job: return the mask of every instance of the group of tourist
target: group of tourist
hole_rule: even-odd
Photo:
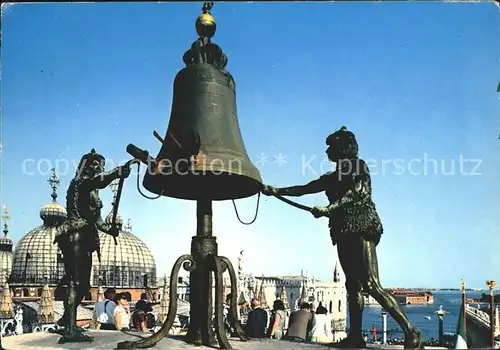
[[[299,309],[290,314],[287,327],[286,322],[286,313],[284,303],[279,299],[274,301],[270,318],[267,311],[263,309],[257,299],[251,299],[251,310],[248,314],[248,318],[244,328],[246,335],[252,338],[265,338],[280,339],[299,342],[314,342],[327,343],[331,341],[330,333],[330,320],[327,316],[327,309],[320,303],[314,312],[312,304],[305,302],[300,304]]]
[[[105,330],[115,330],[128,331],[132,327],[140,330],[144,333],[149,333],[148,324],[148,312],[151,316],[152,304],[147,299],[146,293],[141,293],[141,300],[137,301],[134,312],[131,315],[129,295],[125,293],[116,293],[116,289],[108,288],[104,293],[104,299],[95,304],[94,312],[94,316],[96,320],[96,329]]]

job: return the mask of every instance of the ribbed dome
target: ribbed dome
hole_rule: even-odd
[[[0,238],[0,252],[3,251],[7,251],[11,253],[12,253],[13,241],[7,236],[7,232],[4,231],[4,233],[3,237]]]
[[[10,216],[7,209],[7,206],[4,206],[2,215],[1,216],[2,221],[3,219],[3,224],[4,228],[3,231],[4,235],[0,238],[0,251],[3,251],[12,253],[12,250],[13,242],[8,235],[9,230],[8,227],[8,220],[10,220]]]
[[[156,286],[156,266],[154,258],[151,252],[144,242],[134,235],[131,231],[130,221],[127,226],[122,230],[117,238],[117,245],[115,245],[114,240],[112,236],[104,233],[100,233],[101,247],[101,262],[100,264],[96,253],[93,258],[92,284],[97,286],[100,276],[104,286],[120,288],[144,288],[144,275],[147,274],[148,287]]]
[[[0,251],[4,251],[4,247],[6,248],[5,250],[12,252],[13,242],[5,233],[4,235],[1,239],[0,237]]]
[[[54,201],[43,206],[40,211],[40,217],[45,223],[50,224],[58,224],[62,222],[67,216],[66,209],[54,200]]]
[[[12,263],[13,255],[12,251],[13,245],[13,241],[7,236],[8,232],[8,228],[7,224],[4,224],[5,229],[4,230],[4,236],[0,240],[0,274],[1,274],[0,278],[3,279],[7,278],[10,276],[12,269]]]
[[[49,284],[55,285],[64,274],[64,267],[61,253],[57,245],[53,243],[57,229],[55,226],[47,226],[44,224],[32,230],[20,239],[15,248],[13,258],[11,280],[11,285],[33,285],[44,284],[47,277]]]
[[[57,245],[53,243],[59,225],[62,224],[67,215],[66,209],[57,202],[57,188],[60,182],[53,168],[51,177],[48,181],[52,189],[52,202],[45,205],[40,209],[40,217],[44,223],[30,231],[19,240],[14,251],[12,266],[11,284],[26,285],[36,285],[46,283],[47,279],[49,284],[57,284],[59,280],[64,274],[64,267],[62,259],[62,255]]]
[[[57,244],[53,244],[58,228],[66,216],[66,210],[56,202],[55,188],[54,183],[58,183],[54,175],[50,182],[53,187],[53,202],[42,207],[40,215],[44,223],[29,232],[20,239],[15,248],[12,265],[11,285],[43,285],[48,280],[48,285],[57,285],[64,274],[64,266],[61,252]],[[144,274],[148,275],[148,286],[156,286],[156,267],[154,259],[149,249],[141,240],[131,233],[131,227],[129,223],[117,238],[118,246],[114,242],[113,237],[103,232],[99,232],[101,253],[101,264],[99,264],[97,253],[93,253],[93,266],[91,278],[91,286],[96,288],[99,284],[99,276],[101,276],[105,287],[143,288]],[[118,215],[118,223],[123,223],[123,219]],[[111,214],[105,220],[111,223]]]
[[[156,266],[154,258],[145,243],[130,232],[122,231],[117,239],[118,245],[114,243],[113,237],[103,232],[99,232],[101,243],[101,265],[96,253],[93,254],[93,269],[91,279],[91,286],[98,287],[98,277],[101,276],[104,286],[131,288],[143,288],[143,275],[148,274],[148,286],[156,286]],[[57,245],[53,243],[58,227],[42,225],[29,232],[19,240],[14,251],[12,262],[11,284],[22,285],[44,284],[47,277],[49,284],[56,285],[64,274],[64,266],[61,253]]]
[[[56,175],[54,168],[52,177],[47,180],[51,186],[53,190],[51,196],[53,201],[41,207],[40,213],[40,217],[43,221],[45,225],[50,225],[48,226],[56,225],[60,225],[64,220],[67,216],[67,210],[57,202],[57,188],[60,182],[60,181]]]

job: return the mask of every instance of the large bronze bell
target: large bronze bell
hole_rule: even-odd
[[[182,199],[196,200],[200,199],[221,200],[245,198],[258,193],[262,187],[262,181],[259,171],[250,161],[245,148],[238,123],[234,80],[230,73],[224,69],[228,59],[218,45],[210,42],[208,37],[201,34],[197,24],[200,37],[184,55],[185,68],[180,71],[175,78],[171,116],[163,145],[156,159],[157,166],[155,171],[148,171],[143,182],[144,187],[151,192],[161,195]]]

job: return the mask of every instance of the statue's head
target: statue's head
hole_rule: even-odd
[[[353,159],[358,157],[358,144],[356,140],[355,135],[344,126],[343,125],[340,129],[329,135],[326,139],[327,148],[326,152],[330,160],[334,162],[345,159]]]
[[[105,163],[105,159],[101,154],[96,153],[95,149],[91,149],[90,153],[85,154],[81,159],[77,172],[77,177],[91,177],[96,175],[104,171]]]

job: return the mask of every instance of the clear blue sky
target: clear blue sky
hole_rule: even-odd
[[[236,79],[238,116],[247,151],[268,185],[283,186],[306,183],[331,168],[323,162],[326,135],[343,125],[357,133],[361,155],[372,167],[373,196],[386,230],[378,249],[382,282],[387,286],[409,286],[459,287],[463,277],[470,287],[483,287],[487,278],[500,281],[499,194],[500,103],[497,91],[500,51],[499,10],[493,4],[435,3],[225,3],[216,3],[213,10],[219,28],[214,39],[229,57],[228,70]],[[129,159],[124,148],[131,142],[156,154],[161,146],[152,136],[153,129],[164,135],[170,115],[173,78],[184,67],[182,56],[196,38],[194,24],[202,3],[95,4],[21,4],[11,7],[2,20],[3,183],[1,199],[11,209],[11,234],[15,241],[40,223],[39,208],[50,200],[49,167],[58,164],[61,180],[60,203],[64,204],[65,191],[82,154],[94,147],[115,165]],[[214,230],[221,253],[235,260],[240,249],[245,249],[247,268],[255,274],[299,274],[302,268],[319,278],[331,279],[337,251],[331,246],[326,219],[316,219],[273,198],[262,198],[258,219],[252,226],[239,224],[230,201],[214,204]],[[141,198],[135,186],[135,176],[126,181],[120,212],[125,217],[131,217],[135,233],[148,244],[155,256],[160,274],[169,271],[177,256],[189,251],[191,236],[195,234],[195,202],[164,198],[154,201]],[[236,201],[242,219],[249,222],[255,213],[256,197]],[[299,198],[306,205],[327,205],[324,194]],[[104,190],[105,215],[110,209],[112,191]],[[275,155],[285,156],[286,164],[274,164]],[[266,155],[268,162],[258,162],[260,153]],[[460,156],[469,159],[460,170]],[[311,158],[310,168],[303,166]],[[83,132],[90,125],[91,133]]]

